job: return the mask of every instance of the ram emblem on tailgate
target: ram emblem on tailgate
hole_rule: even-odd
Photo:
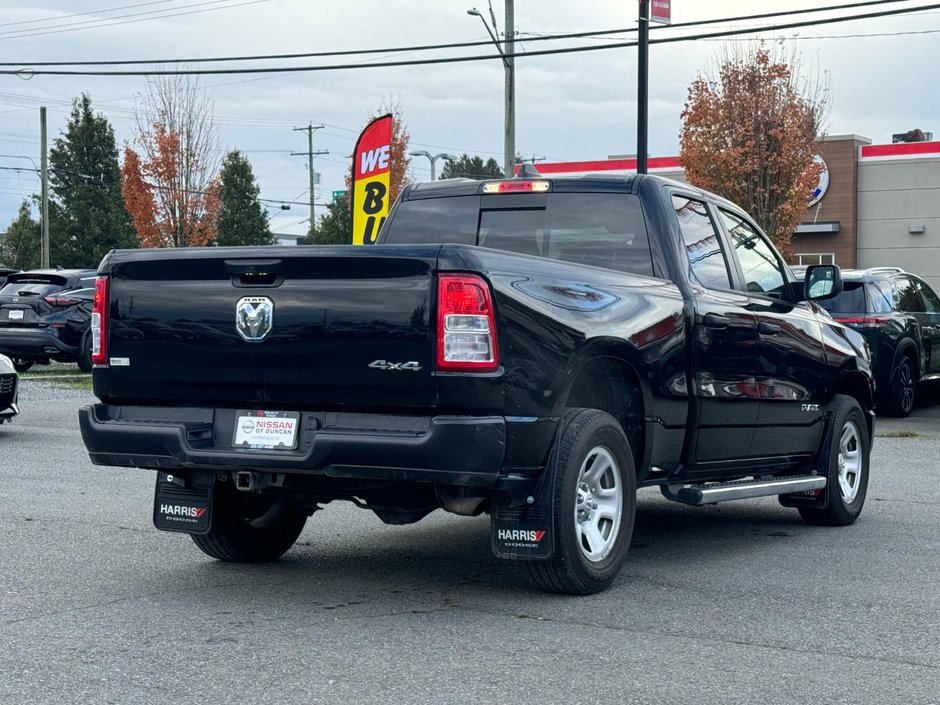
[[[259,342],[265,339],[271,331],[273,324],[274,303],[266,297],[254,296],[240,298],[236,305],[236,330],[243,339],[249,342]]]

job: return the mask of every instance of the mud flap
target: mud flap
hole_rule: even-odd
[[[808,507],[819,508],[824,508],[828,506],[829,496],[829,487],[827,482],[827,486],[816,490],[807,490],[802,492],[779,495],[778,500],[782,506],[790,508]]]
[[[491,546],[494,554],[497,558],[520,560],[547,560],[554,556],[554,525],[552,499],[553,465],[551,461],[534,488],[529,484],[528,491],[520,492],[520,487],[508,492],[497,490],[493,495],[491,521]]]
[[[194,486],[180,477],[159,471],[156,481],[153,514],[153,522],[156,528],[162,531],[204,534],[210,530],[212,523],[213,483],[202,486]]]

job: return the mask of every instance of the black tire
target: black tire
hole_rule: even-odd
[[[34,360],[28,360],[20,358],[13,358],[12,362],[14,369],[18,372],[24,372],[30,369],[34,364]]]
[[[916,394],[917,374],[917,368],[914,359],[909,355],[905,354],[901,358],[896,369],[892,373],[889,387],[884,398],[883,413],[888,416],[899,417],[907,417],[913,409]]]
[[[81,372],[91,372],[93,368],[93,364],[91,358],[91,340],[90,331],[83,336],[79,349],[78,357],[76,361],[78,367]]]
[[[568,409],[561,420],[552,456],[552,486],[554,557],[548,560],[525,561],[531,581],[539,588],[548,592],[579,595],[591,594],[606,589],[615,579],[625,561],[632,537],[636,508],[636,479],[632,451],[620,424],[608,413],[594,409]],[[595,515],[587,516],[579,508],[591,503],[592,493],[579,490],[582,468],[589,468],[601,461],[599,468],[607,468],[594,484],[605,492],[620,493],[619,524],[616,518],[594,519]],[[589,557],[592,541],[585,535],[586,525],[599,522],[602,527],[597,535],[598,542],[594,557]],[[602,512],[597,512],[596,517],[607,516]]]
[[[207,534],[191,535],[193,542],[206,554],[221,561],[244,563],[270,562],[276,560],[292,547],[304,527],[307,516],[286,497],[269,496],[235,490],[230,483],[217,483],[213,503],[213,515],[212,528]]]
[[[865,503],[869,476],[870,440],[864,413],[855,398],[837,394],[832,404],[832,423],[824,441],[829,447],[822,450],[820,470],[827,474],[828,506],[821,508],[800,507],[799,512],[804,521],[811,525],[845,526],[854,523],[860,514]]]

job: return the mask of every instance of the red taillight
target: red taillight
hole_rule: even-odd
[[[75,305],[79,303],[80,300],[60,295],[49,295],[44,297],[44,301],[50,305],[57,307],[63,307]]]
[[[866,317],[837,317],[834,319],[838,322],[862,328],[877,328],[889,322],[891,318],[879,316],[868,316]]]
[[[486,282],[478,276],[465,274],[444,274],[439,276],[437,331],[437,368],[447,371],[486,372],[498,370],[499,365],[494,311],[490,291]]]
[[[91,319],[91,341],[92,345],[91,354],[92,363],[96,365],[107,365],[107,339],[108,317],[107,312],[108,304],[109,280],[107,276],[98,276],[96,280]]]

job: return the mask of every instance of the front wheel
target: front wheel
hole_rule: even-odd
[[[603,591],[614,581],[625,560],[632,536],[636,507],[636,481],[633,457],[629,443],[619,423],[608,413],[594,409],[568,409],[560,424],[551,466],[552,482],[553,525],[555,553],[551,559],[543,561],[534,560],[526,562],[530,577],[537,587],[550,592],[584,595]]]
[[[800,516],[808,523],[816,525],[843,526],[854,523],[860,514],[866,498],[869,473],[870,441],[864,413],[855,398],[837,394],[834,400],[832,411],[832,425],[827,437],[828,446],[821,451],[821,468],[826,470],[828,496],[828,505],[824,508],[799,507]]]
[[[263,495],[235,490],[231,483],[218,483],[213,500],[213,514],[212,527],[207,534],[191,534],[192,541],[206,554],[221,561],[247,563],[269,562],[276,560],[292,547],[304,527],[307,516],[288,497]]]

